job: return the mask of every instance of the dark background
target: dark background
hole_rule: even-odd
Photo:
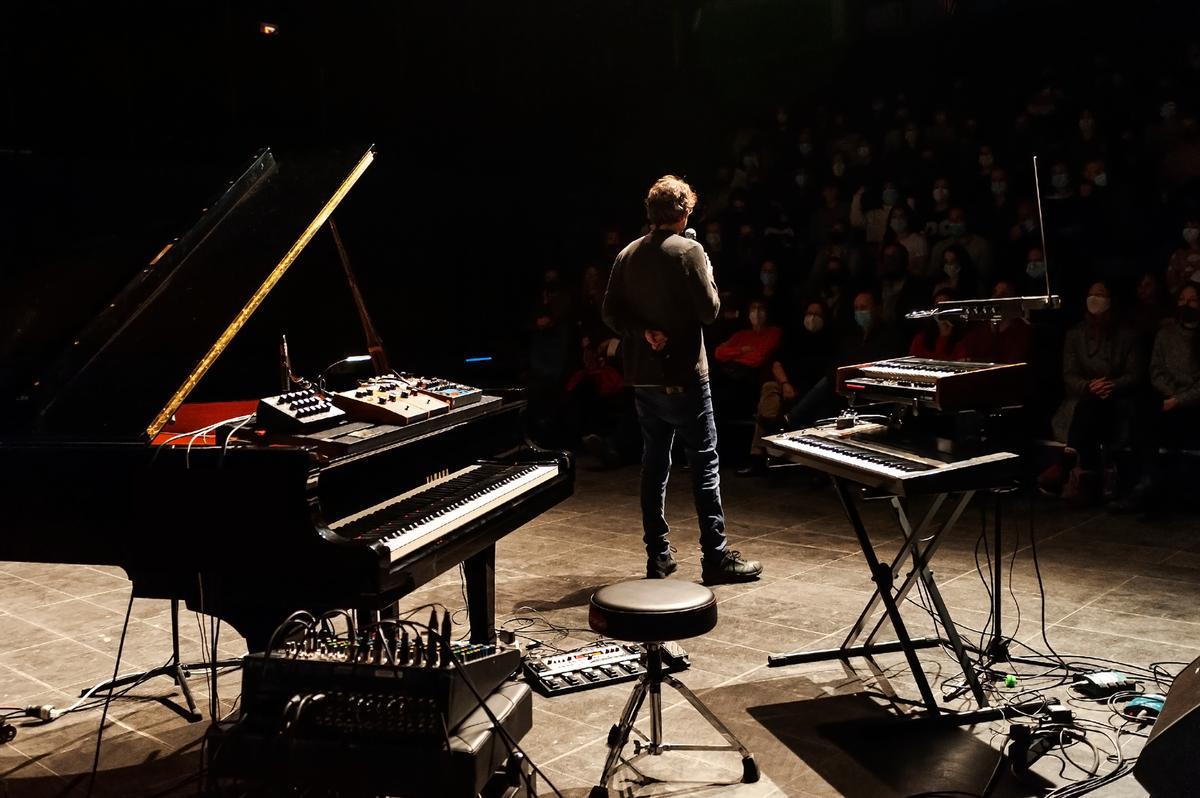
[[[658,175],[674,171],[703,184],[716,167],[733,159],[728,143],[737,126],[769,121],[776,102],[827,102],[934,80],[965,64],[994,63],[994,84],[974,87],[982,106],[1003,97],[1013,75],[1035,72],[1081,43],[1145,49],[1148,69],[1154,68],[1156,27],[1189,4],[1133,4],[834,0],[635,0],[489,3],[333,2],[211,2],[157,4],[44,2],[6,11],[0,38],[0,178],[3,182],[0,230],[0,352],[11,374],[48,355],[172,237],[181,234],[259,148],[312,152],[376,144],[379,159],[336,215],[367,301],[396,367],[455,375],[467,355],[496,355],[502,373],[516,372],[521,332],[544,268],[558,266],[568,277],[604,257],[603,231],[618,227],[623,242],[638,233],[643,190]],[[337,356],[364,350],[360,330],[329,236],[321,233],[214,371],[200,395],[264,393],[274,386],[276,337],[287,331],[298,371],[312,375]],[[274,37],[259,33],[261,21],[279,26]]]

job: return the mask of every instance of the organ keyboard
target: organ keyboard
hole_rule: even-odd
[[[912,357],[903,357],[863,364],[840,367],[837,371],[837,391],[854,400],[893,402],[905,401],[943,411],[991,408],[1022,404],[1026,389],[1024,364],[1004,364],[943,361]]]

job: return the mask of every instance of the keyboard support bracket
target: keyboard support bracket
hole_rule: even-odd
[[[918,650],[950,644],[970,689],[981,709],[989,705],[960,636],[934,580],[929,564],[944,537],[957,522],[975,494],[975,490],[937,494],[918,524],[913,527],[907,501],[899,496],[888,497],[903,535],[903,541],[898,552],[887,565],[881,562],[860,514],[852,485],[845,478],[833,476],[833,483],[876,585],[875,590],[840,646],[832,649],[769,655],[768,663],[770,667],[812,662],[865,658],[877,674],[882,672],[872,658],[879,654],[903,652],[928,714],[936,717],[941,711],[917,655]],[[931,600],[935,626],[939,624],[947,637],[911,638],[899,608],[918,582]],[[893,641],[878,641],[880,632],[889,621],[897,639]],[[936,516],[952,495],[954,499],[949,514],[939,523]],[[885,612],[877,618],[860,644],[873,615],[882,602]],[[899,578],[909,561],[912,569]]]

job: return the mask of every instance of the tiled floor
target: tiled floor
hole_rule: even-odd
[[[882,680],[829,663],[767,669],[767,653],[836,646],[870,594],[866,566],[830,489],[795,471],[767,480],[725,480],[724,491],[733,545],[766,565],[760,582],[718,587],[720,622],[711,634],[684,643],[693,665],[682,677],[755,751],[764,776],[756,785],[730,785],[741,773],[735,754],[673,753],[644,763],[643,772],[663,781],[636,787],[636,794],[891,797],[933,790],[981,790],[995,766],[1002,724],[982,724],[969,729],[874,728],[863,723],[886,713],[881,684],[912,700],[918,692],[899,655],[879,657]],[[1150,525],[1022,498],[1008,507],[1005,574],[1012,582],[1004,603],[1004,632],[1043,651],[1038,583],[1029,546],[1030,511],[1034,512],[1045,597],[1046,634],[1056,650],[1066,657],[1107,657],[1144,666],[1153,661],[1190,661],[1200,656],[1200,522],[1194,514]],[[580,471],[576,496],[500,542],[498,549],[497,597],[500,617],[535,616],[572,632],[539,636],[564,648],[594,639],[586,630],[586,600],[595,587],[642,573],[636,468],[608,472]],[[130,588],[118,569],[0,562],[0,706],[69,705],[84,688],[111,675]],[[180,697],[173,683],[159,678],[111,704],[95,795],[195,794],[197,782],[181,783],[199,768],[204,723],[188,724],[162,702]],[[535,701],[535,722],[522,745],[564,795],[585,796],[604,760],[604,739],[628,693],[626,685]],[[91,708],[46,724],[18,720],[18,738],[0,748],[0,797],[86,794],[100,710]],[[960,625],[979,629],[987,620],[988,595],[975,570],[974,545],[981,529],[978,510],[970,509],[933,560],[942,594]],[[136,600],[121,662],[122,672],[159,665],[170,652],[167,602]],[[697,579],[700,566],[686,474],[678,474],[668,503],[682,566],[675,578]],[[719,742],[692,710],[670,693],[664,696],[667,736],[681,742]],[[882,553],[894,553],[899,539],[886,505],[871,504],[864,513]],[[453,609],[462,605],[457,574],[452,572],[404,602],[442,601]],[[936,688],[962,679],[952,659],[931,648],[920,657]],[[201,629],[192,613],[184,614],[184,656],[201,659]],[[1070,764],[1046,758],[1035,770],[1052,783],[1082,773]],[[217,679],[222,712],[232,709],[241,676],[233,671]],[[1093,794],[1100,796],[1145,795],[1131,776]],[[225,658],[243,654],[241,640],[224,626],[217,652]],[[909,603],[904,614],[919,635],[934,631],[920,607]],[[995,796],[1037,795],[1040,791],[1005,777]],[[208,718],[211,688],[198,676],[191,685]],[[1080,745],[1069,752],[1084,769],[1091,766],[1091,752]],[[1136,752],[1139,739],[1124,737],[1123,752]]]

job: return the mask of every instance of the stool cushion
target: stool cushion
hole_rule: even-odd
[[[717,603],[715,595],[708,587],[691,582],[669,579],[644,579],[613,584],[597,590],[590,599],[589,622],[591,629],[608,637],[633,642],[660,642],[680,640],[705,634],[716,626],[717,618]]]

